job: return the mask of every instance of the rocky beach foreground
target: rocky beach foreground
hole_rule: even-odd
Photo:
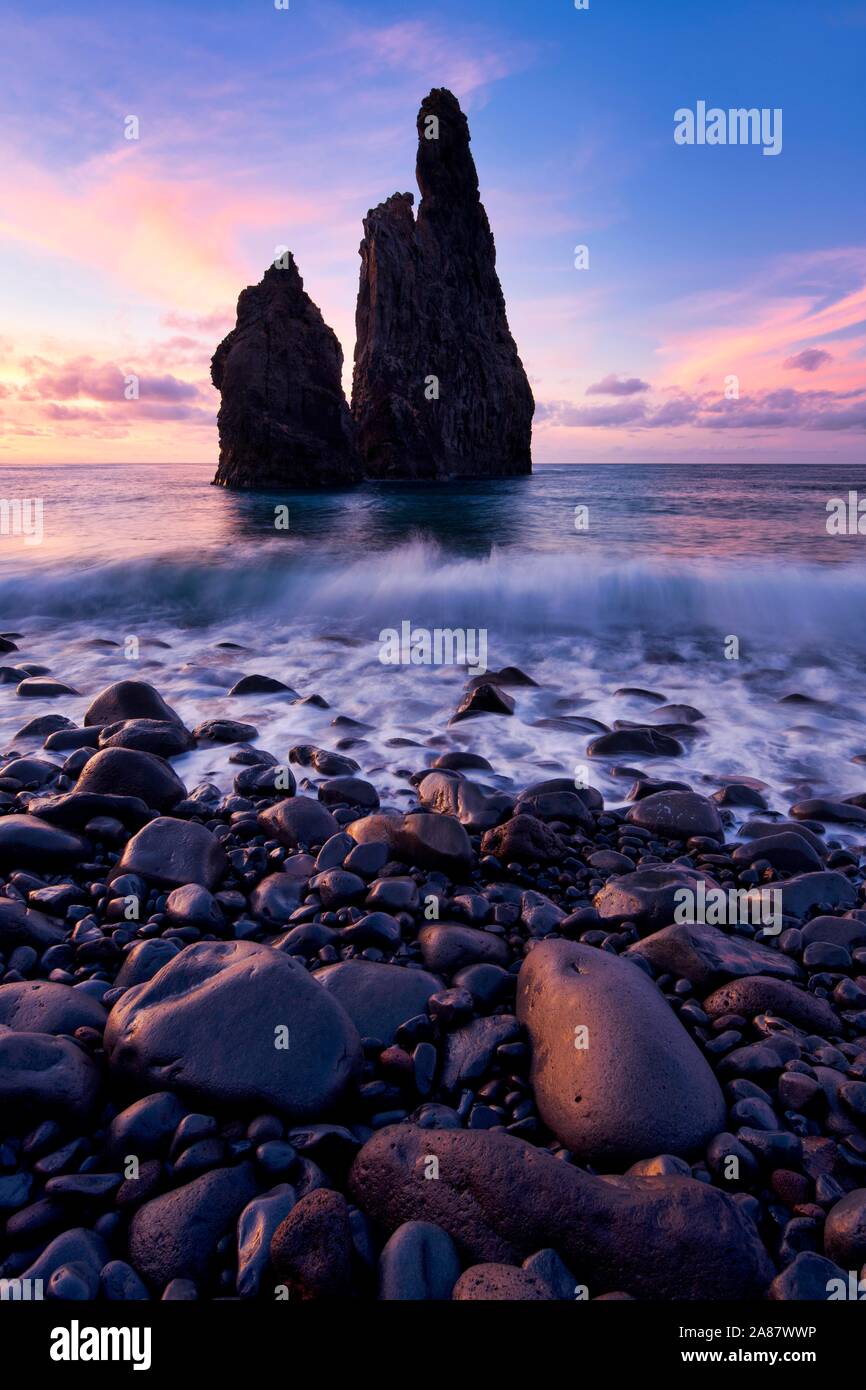
[[[267,750],[244,715],[244,696],[294,692],[250,671],[230,691],[238,717],[206,717],[190,727],[147,681],[122,680],[94,694],[79,726],[60,711],[76,690],[22,667],[16,702],[35,711],[3,753],[0,780],[0,1279],[41,1281],[48,1299],[468,1300],[823,1300],[848,1297],[866,1273],[866,900],[862,836],[866,797],[808,799],[775,813],[747,776],[706,797],[681,781],[656,781],[642,763],[677,752],[699,712],[683,705],[593,737],[587,756],[636,762],[634,784],[618,805],[565,776],[509,790],[467,738],[448,751],[406,746],[405,795],[398,810],[364,765],[364,726],[334,711],[332,748],[309,742]],[[471,681],[454,721],[507,719],[528,676],[514,668]],[[234,790],[185,785],[172,761],[205,746],[232,769]],[[681,901],[713,901],[740,889],[734,920],[684,919]],[[746,909],[769,889],[779,909],[771,926]],[[1,641],[12,670],[17,634]]]

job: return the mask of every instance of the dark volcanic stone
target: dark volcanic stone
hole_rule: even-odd
[[[43,913],[26,908],[23,903],[12,899],[0,898],[0,950],[9,954],[19,946],[31,946],[39,950],[61,943],[65,938],[65,931],[61,924]]]
[[[472,848],[466,830],[455,818],[449,815],[420,812],[408,814],[404,817],[397,836],[396,849],[401,858],[415,866],[439,870],[456,878],[470,869],[473,861]]]
[[[495,856],[505,863],[515,861],[526,863],[555,861],[567,852],[567,844],[555,831],[533,816],[526,814],[517,814],[502,825],[486,832],[481,843],[482,854]]]
[[[676,738],[652,728],[638,728],[624,729],[600,735],[588,744],[587,753],[589,757],[637,756],[644,757],[677,756],[683,753],[683,746]]]
[[[108,747],[94,754],[87,762],[76,784],[76,793],[110,794],[137,797],[158,811],[166,811],[187,795],[186,788],[168,762],[152,753],[121,747]]]
[[[118,747],[149,753],[163,759],[182,755],[194,746],[194,739],[178,721],[140,718],[121,721],[101,728],[98,740],[99,748]]]
[[[253,913],[271,924],[278,925],[284,924],[293,911],[297,908],[306,892],[306,880],[293,874],[279,872],[268,876],[254,889],[250,899],[250,908]],[[307,874],[312,873],[312,862]]]
[[[0,817],[0,868],[32,868],[48,872],[84,860],[91,851],[86,840],[30,814],[13,814]]]
[[[391,1043],[399,1026],[410,1018],[425,1012],[430,996],[442,988],[442,980],[424,971],[406,969],[397,965],[355,960],[351,960],[328,966],[316,972],[314,978],[346,1011],[361,1037],[375,1037],[386,1043]]]
[[[452,1296],[455,1301],[549,1301],[554,1297],[549,1287],[542,1279],[528,1271],[512,1265],[488,1263],[475,1265],[464,1271],[454,1288]]]
[[[403,1224],[393,1233],[382,1250],[379,1262],[379,1299],[383,1301],[444,1301],[450,1299],[461,1270],[459,1257],[452,1238],[440,1227],[424,1221],[411,1221]]]
[[[789,832],[779,834],[752,839],[734,850],[733,857],[737,864],[750,865],[760,859],[764,859],[778,872],[794,873],[821,869],[822,858],[802,836]]]
[[[695,836],[710,836],[719,839],[723,838],[722,824],[716,805],[709,799],[690,791],[661,791],[643,798],[634,804],[627,813],[626,820],[662,838],[680,839],[685,840]]]
[[[823,798],[811,798],[798,803],[790,808],[790,814],[796,819],[823,821],[834,823],[866,824],[866,809],[847,801],[834,801]]]
[[[785,980],[799,979],[800,971],[796,963],[778,951],[740,937],[727,935],[714,926],[684,923],[672,925],[646,938],[628,949],[627,955],[639,955],[651,963],[658,973],[670,972],[688,979],[700,997],[727,981],[745,976],[762,975]]]
[[[143,719],[181,723],[180,717],[166,703],[155,688],[143,681],[125,680],[107,687],[94,699],[85,714],[83,722],[85,726],[96,725],[103,726],[126,721]]]
[[[55,698],[65,695],[76,695],[80,693],[75,689],[59,681],[47,676],[30,676],[20,681],[16,689],[16,696],[30,698]]]
[[[440,922],[429,924],[422,929],[418,938],[425,966],[430,970],[438,974],[449,976],[465,967],[484,962],[506,967],[509,961],[509,949],[503,939],[493,933],[457,924]]]
[[[360,251],[362,262],[356,317],[357,336],[352,404],[366,476],[381,478],[431,478],[516,475],[529,472],[533,396],[507,322],[504,300],[496,272],[494,239],[480,199],[467,122],[454,96],[446,89],[433,89],[419,109],[416,175],[422,197],[415,220],[412,194],[396,194],[367,214]],[[429,398],[429,375],[438,377],[438,399]]]
[[[773,1281],[767,1293],[768,1299],[775,1301],[826,1301],[832,1289],[832,1280],[841,1280],[847,1292],[848,1274],[831,1261],[816,1253],[802,1250],[794,1259]]]
[[[603,921],[617,922],[634,921],[642,933],[654,932],[672,922],[677,904],[677,894],[686,889],[695,892],[699,882],[703,880],[708,890],[717,886],[707,874],[675,865],[659,865],[638,869],[611,879],[594,897],[594,907]]]
[[[297,697],[297,692],[277,679],[269,676],[258,674],[251,674],[241,678],[227,693],[232,696],[254,694],[283,693]]]
[[[224,918],[220,905],[207,889],[197,884],[188,884],[173,890],[169,895],[166,904],[167,915],[173,924],[196,927],[205,931],[218,931],[224,924]]]
[[[699,1151],[724,1124],[726,1109],[722,1093],[707,1062],[653,983],[629,961],[575,942],[546,941],[529,952],[518,977],[517,1014],[529,1033],[532,1050],[531,1077],[539,1113],[560,1142],[584,1161],[618,1168],[661,1153],[687,1154]],[[579,1046],[575,1028],[588,1030]]]
[[[257,737],[258,732],[256,728],[249,724],[229,719],[212,719],[202,722],[193,729],[193,736],[198,739],[221,743],[236,743],[245,742]]]
[[[40,980],[29,980],[0,985],[0,1023],[16,1031],[72,1035],[78,1027],[89,1027],[99,1032],[103,1030],[107,1015],[102,1005],[92,996],[66,984]]]
[[[253,1199],[241,1214],[238,1223],[238,1271],[236,1283],[237,1292],[242,1297],[252,1297],[258,1292],[262,1276],[269,1265],[271,1239],[275,1231],[290,1212],[296,1201],[295,1189],[287,1183],[276,1185],[271,1191]]]
[[[13,1122],[55,1118],[85,1122],[96,1102],[100,1083],[99,1073],[89,1055],[68,1038],[33,1032],[19,1032],[0,1024],[0,1115]]]
[[[515,1040],[521,1032],[516,1019],[512,1015],[504,1014],[495,1016],[478,1018],[447,1034],[445,1045],[441,1079],[441,1086],[445,1092],[453,1092],[480,1079],[486,1074],[499,1047]]]
[[[348,1298],[351,1288],[353,1244],[347,1204],[342,1194],[336,1191],[319,1189],[302,1198],[278,1227],[271,1240],[271,1263],[277,1280],[289,1287],[290,1296],[304,1301]]]
[[[486,831],[496,825],[510,813],[513,807],[513,798],[501,793],[488,794],[475,783],[433,771],[425,776],[419,787],[419,798],[424,808],[437,813],[448,814],[454,817],[471,833]]]
[[[154,1291],[161,1290],[173,1279],[186,1277],[200,1282],[206,1278],[220,1240],[233,1229],[241,1212],[257,1192],[253,1164],[245,1163],[237,1167],[211,1171],[174,1190],[145,1203],[133,1216],[129,1232],[129,1254],[132,1265]]]
[[[112,1009],[105,1034],[105,1045],[113,1071],[147,1086],[173,1089],[205,1107],[236,1105],[272,1109],[299,1119],[317,1117],[343,1094],[355,1078],[360,1062],[360,1040],[338,1001],[325,997],[300,963],[284,953],[256,943],[237,941],[228,943],[207,942],[188,946],[146,983],[128,990]]]
[[[824,1253],[846,1270],[859,1270],[866,1262],[866,1188],[858,1188],[845,1196],[833,1206],[827,1217],[824,1234]]]
[[[741,1014],[749,1018],[766,1013],[777,1015],[810,1032],[816,1032],[826,1037],[840,1035],[842,1028],[841,1022],[830,1005],[819,997],[784,981],[760,975],[737,979],[713,992],[703,1003],[702,1008],[712,1018]]]
[[[126,955],[122,966],[115,979],[115,986],[126,988],[133,985],[143,983],[153,977],[159,969],[177,954],[180,948],[176,942],[156,938],[136,943]]]
[[[220,843],[203,825],[162,816],[147,824],[127,843],[115,874],[135,873],[163,888],[174,888],[195,882],[212,891],[226,872],[228,861]]]
[[[444,1228],[469,1262],[516,1263],[542,1248],[554,1248],[596,1293],[619,1291],[650,1299],[745,1299],[762,1297],[774,1271],[752,1221],[729,1195],[686,1177],[600,1179],[588,1175],[511,1136],[492,1132],[418,1128],[407,1124],[382,1129],[360,1150],[349,1176],[352,1195],[369,1217],[391,1232],[410,1220],[427,1220]],[[431,1159],[438,1160],[434,1179]]]
[[[374,786],[363,779],[351,775],[334,777],[318,785],[318,796],[320,801],[329,806],[345,804],[370,809],[377,809],[379,805],[379,796]]]
[[[308,797],[292,797],[280,801],[259,814],[259,822],[266,834],[276,839],[283,845],[291,849],[314,844],[322,844],[338,832],[339,827],[333,816],[324,806]]]
[[[354,445],[352,423],[341,380],[343,353],[338,340],[305,290],[293,256],[288,252],[268,268],[259,283],[243,290],[238,299],[236,325],[214,352],[210,376],[222,399],[218,418],[220,457],[214,483],[239,488],[336,485],[357,481],[360,472]]]
[[[766,886],[781,891],[782,909],[785,915],[801,918],[809,915],[817,910],[840,908],[846,909],[856,907],[858,900],[856,888],[843,874],[832,871],[817,872],[801,874],[782,883],[774,883]]]
[[[514,700],[492,683],[487,682],[472,688],[464,697],[450,722],[453,724],[472,717],[488,713],[503,715],[514,715]]]

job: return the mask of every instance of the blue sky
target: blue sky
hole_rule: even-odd
[[[268,0],[174,0],[170,3],[1,5],[0,137],[5,173],[0,214],[0,459],[213,459],[216,397],[206,367],[242,286],[259,278],[276,245],[291,245],[311,295],[342,340],[350,375],[361,219],[368,208],[398,189],[414,189],[414,116],[422,96],[435,84],[453,87],[469,116],[482,193],[493,225],[510,320],[538,400],[534,455],[538,461],[786,458],[815,463],[861,457],[866,415],[866,257],[863,161],[866,4],[641,2],[598,0],[578,11],[571,0],[441,0],[434,6],[294,0],[285,12]],[[784,148],[774,159],[753,146],[683,147],[673,143],[674,111],[701,101],[720,107],[782,108]],[[142,398],[133,407],[117,388],[128,370],[142,375]],[[131,112],[140,119],[140,140],[123,140],[123,120]],[[577,244],[589,247],[589,270],[573,266]]]

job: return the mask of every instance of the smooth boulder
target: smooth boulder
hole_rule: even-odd
[[[297,1119],[318,1118],[352,1086],[360,1066],[360,1038],[337,1000],[327,995],[297,960],[277,950],[251,942],[201,942],[185,948],[147,982],[129,989],[112,1008],[105,1033],[105,1045],[112,1071],[150,1089],[172,1089],[207,1110],[210,1106],[271,1108]]]
[[[662,1153],[684,1155],[698,1152],[725,1123],[726,1109],[722,1092],[706,1060],[653,983],[639,967],[612,954],[570,941],[548,940],[536,946],[527,957],[518,976],[517,1015],[528,1031],[532,1050],[531,1078],[539,1113],[560,1142],[587,1163],[622,1168],[638,1160]]]
[[[760,1299],[775,1273],[753,1222],[731,1196],[686,1177],[594,1178],[513,1136],[487,1131],[427,1129],[404,1123],[380,1130],[361,1148],[350,1171],[350,1192],[368,1216],[390,1233],[407,1221],[429,1221],[446,1231],[469,1262],[516,1264],[540,1249],[552,1248],[589,1284],[591,1295],[620,1291],[644,1299]]]

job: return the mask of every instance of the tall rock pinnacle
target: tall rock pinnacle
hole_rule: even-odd
[[[287,253],[283,264],[270,266],[259,283],[244,290],[238,300],[236,325],[218,347],[210,364],[213,383],[223,394],[218,418],[220,458],[214,482],[231,488],[335,486],[359,480],[360,468],[354,445],[352,421],[341,383],[343,353],[337,338],[305,291],[294,258]]]
[[[514,475],[531,472],[532,393],[508,325],[504,300],[496,270],[494,240],[479,192],[467,121],[452,93],[436,88],[424,100],[418,115],[417,181],[422,197],[415,220],[412,194],[396,194],[367,214],[362,242],[352,406],[364,472],[367,477],[415,479]]]

